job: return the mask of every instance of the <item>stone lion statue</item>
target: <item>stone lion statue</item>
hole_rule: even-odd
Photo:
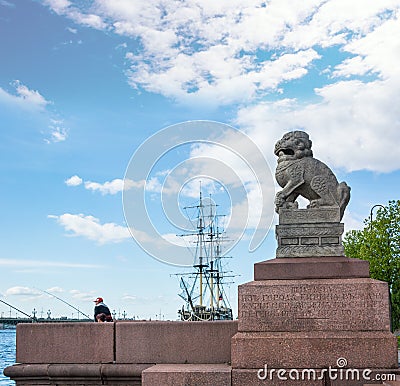
[[[298,204],[295,200],[300,195],[311,201],[307,208],[330,207],[340,207],[340,220],[350,199],[350,187],[344,182],[339,183],[330,168],[322,162],[317,159],[313,158],[313,153],[311,149],[312,142],[309,138],[308,134],[302,131],[293,131],[285,134],[275,145],[274,153],[278,158],[278,163],[275,174],[277,182],[283,189],[276,194],[275,200],[276,210],[278,213],[279,208],[298,208]]]

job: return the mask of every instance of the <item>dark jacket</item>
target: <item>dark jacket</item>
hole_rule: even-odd
[[[94,320],[97,321],[96,317],[98,317],[96,316],[103,313],[107,316],[111,316],[111,313],[109,309],[105,304],[101,302],[102,303],[97,304],[94,309]]]

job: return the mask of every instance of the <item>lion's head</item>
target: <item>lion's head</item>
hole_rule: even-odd
[[[278,157],[278,161],[299,159],[305,157],[312,157],[313,155],[311,148],[312,142],[309,138],[308,134],[302,131],[292,131],[285,134],[275,145],[274,154]]]

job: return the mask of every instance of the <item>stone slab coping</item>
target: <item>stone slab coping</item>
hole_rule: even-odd
[[[212,372],[217,372],[230,373],[232,369],[228,364],[159,364],[152,366],[145,369],[144,372],[148,373],[151,372],[171,372],[175,373],[176,372],[199,372],[203,373]]]
[[[345,278],[369,278],[369,262],[363,260],[350,258],[342,256],[340,257],[321,257],[283,258],[279,258],[268,260],[254,264],[254,280],[291,280],[314,279]]]

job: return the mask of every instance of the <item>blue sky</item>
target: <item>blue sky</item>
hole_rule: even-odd
[[[252,280],[253,263],[275,257],[273,199],[276,187],[263,161],[275,170],[274,143],[288,130],[302,128],[310,134],[315,156],[331,166],[338,177],[352,187],[352,197],[344,219],[346,230],[360,227],[374,204],[398,198],[400,158],[397,148],[400,138],[400,69],[399,17],[400,0],[369,0],[248,1],[94,0],[89,2],[62,0],[0,0],[0,145],[1,201],[0,298],[28,312],[51,310],[53,316],[72,316],[73,310],[39,291],[50,291],[91,315],[94,298],[101,295],[116,313],[126,311],[129,317],[175,319],[181,306],[179,282],[173,274],[183,269],[158,260],[171,261],[169,246],[174,250],[180,223],[171,223],[166,215],[183,221],[177,206],[192,205],[201,178],[204,192],[221,201],[221,209],[233,213],[226,225],[238,242],[230,252],[229,267],[237,275],[227,291],[235,311],[237,285]],[[127,175],[124,196],[142,199],[124,219],[123,180],[129,164],[136,173]],[[267,237],[257,249],[249,251],[254,230]],[[140,228],[139,213],[147,215],[157,232]],[[214,125],[182,126],[178,123],[197,120],[219,122]],[[140,247],[163,246],[156,259],[150,256]],[[0,304],[0,312],[9,315],[9,308]],[[128,226],[136,236],[138,243],[130,236]],[[159,136],[166,127],[166,137]]]

